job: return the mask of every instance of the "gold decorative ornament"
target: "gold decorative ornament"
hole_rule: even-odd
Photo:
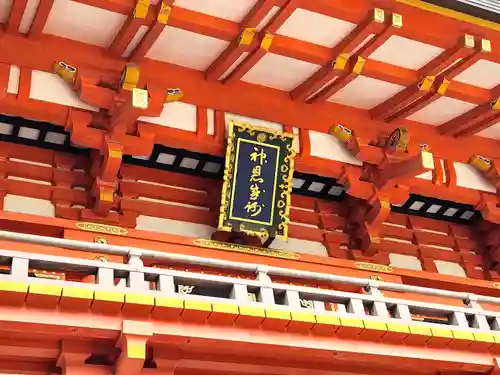
[[[105,256],[97,256],[93,259],[95,260],[103,262],[107,262],[108,260],[109,259]]]
[[[143,109],[147,109],[148,107],[148,95],[149,95],[147,90],[137,88],[133,88],[132,91],[132,106],[135,108]]]
[[[356,262],[355,265],[358,268],[363,270],[379,272],[386,273],[391,273],[393,272],[393,268],[388,266],[375,264],[363,262]]]
[[[167,5],[162,1],[161,3],[160,10],[158,13],[157,20],[160,23],[164,25],[167,25],[171,12],[172,8],[171,7]]]
[[[491,285],[495,288],[500,289],[500,282],[495,282],[497,283],[494,283]]]
[[[103,244],[108,244],[107,238],[106,240],[104,237],[95,237],[94,239],[94,243]]]
[[[77,69],[71,65],[64,62],[53,62],[52,72],[57,75],[61,78],[67,83],[69,84],[73,84],[76,78],[77,73]]]
[[[383,281],[383,278],[381,276],[375,275],[371,275],[373,276],[369,276],[368,279],[378,281]]]
[[[302,308],[312,309],[314,305],[312,300],[300,299],[300,304]]]
[[[178,285],[178,293],[183,295],[187,295],[192,293],[193,292],[195,287],[190,285]]]
[[[484,173],[488,172],[492,167],[492,163],[489,159],[479,155],[473,155],[469,160],[468,164],[469,164],[474,167],[478,170]]]
[[[120,86],[123,90],[132,91],[132,89],[136,88],[140,77],[140,69],[138,65],[131,63],[127,63],[123,70],[120,81]]]
[[[407,152],[410,139],[409,131],[405,128],[396,128],[389,136],[385,147],[386,151],[391,152],[396,151],[403,152]]]
[[[64,278],[61,275],[61,273],[51,272],[43,270],[39,270],[33,269],[33,275],[37,278],[41,278],[55,280],[60,280]]]
[[[254,293],[248,293],[247,295],[249,303],[250,302],[257,302],[257,295]]]
[[[95,223],[84,222],[75,223],[77,228],[85,231],[116,235],[124,235],[128,233],[129,232],[125,229],[119,227],[101,224]]]
[[[138,0],[134,9],[134,18],[138,18],[142,19],[146,18],[147,15],[149,10],[150,5],[150,1],[148,0]]]
[[[329,131],[330,134],[334,136],[340,141],[343,143],[346,143],[352,139],[353,135],[353,134],[352,130],[348,128],[341,125],[335,125],[337,126],[332,126]]]
[[[192,244],[206,248],[235,252],[251,254],[276,258],[296,260],[300,258],[300,255],[296,253],[264,248],[255,247],[237,244],[228,243],[211,240],[201,239],[195,239]]]
[[[181,100],[183,98],[184,94],[182,90],[178,88],[170,88],[166,90],[165,104],[166,103],[173,102]]]

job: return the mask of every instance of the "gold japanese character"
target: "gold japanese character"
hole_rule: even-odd
[[[260,204],[256,201],[252,202],[248,202],[244,208],[250,215],[252,217],[258,216],[261,212],[264,206],[265,205]]]
[[[250,195],[249,199],[252,201],[258,200],[259,196],[260,198],[261,191],[259,185],[255,184],[254,184],[250,186]]]
[[[267,160],[267,155],[264,150],[263,148],[254,147],[254,153],[253,151],[250,155],[250,159],[252,162],[256,162],[262,165],[265,163],[267,163],[266,158]]]
[[[263,178],[259,177],[261,176],[261,166],[259,165],[255,166],[254,166],[251,173],[250,182],[262,183],[264,182]]]

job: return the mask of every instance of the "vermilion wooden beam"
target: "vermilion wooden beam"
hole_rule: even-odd
[[[39,4],[37,8],[35,17],[32,23],[28,34],[30,38],[35,38],[39,37],[42,33],[53,5],[55,0],[40,0]]]
[[[135,36],[139,30],[143,23],[143,19],[134,17],[136,15],[129,15],[111,44],[108,49],[114,55],[119,57],[123,56],[124,52]]]
[[[7,32],[13,33],[17,33],[19,29],[21,22],[28,0],[13,0],[10,10],[9,17],[6,24],[5,28]]]
[[[485,121],[487,122],[498,113],[498,107],[495,102],[493,103],[486,103],[475,108],[439,126],[439,130],[441,134],[455,136],[477,126]]]

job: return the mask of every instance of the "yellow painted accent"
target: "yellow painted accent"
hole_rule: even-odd
[[[134,359],[146,359],[146,347],[145,343],[129,342],[127,344],[127,358]]]
[[[180,89],[167,89],[165,100],[164,102],[167,103],[181,100],[183,98],[184,94],[184,92]]]
[[[449,80],[445,79],[444,79],[442,83],[439,87],[438,90],[438,94],[442,95],[444,96],[449,86],[450,82]]]
[[[183,309],[184,307],[184,300],[180,299],[181,298],[167,297],[156,297],[155,300],[155,306],[161,307],[174,308]]]
[[[34,294],[52,296],[61,296],[62,291],[62,287],[60,286],[55,285],[39,284],[31,284],[29,287],[29,292],[30,294]]]
[[[484,173],[488,172],[492,167],[491,162],[487,159],[479,155],[473,155],[467,163],[471,165],[480,171]]]
[[[364,328],[363,320],[358,318],[352,318],[340,317],[340,325],[345,327],[360,328]]]
[[[315,315],[311,312],[291,312],[291,320],[294,321],[304,322],[311,323],[316,323]]]
[[[464,13],[448,9],[442,7],[427,3],[421,0],[396,0],[397,2],[408,5],[431,12],[442,15],[447,17],[466,22],[470,23],[498,31],[500,31],[500,24],[465,14]]]
[[[122,73],[122,75],[120,85],[121,86],[123,90],[131,91],[132,89],[136,87],[140,77],[140,69],[138,65],[132,63],[128,63],[125,67]]]
[[[213,303],[212,306],[212,310],[213,312],[231,314],[239,314],[239,310],[237,305],[220,303]]]
[[[316,318],[317,323],[321,324],[332,325],[336,326],[340,325],[340,318],[336,316],[326,315],[322,314],[318,314],[317,313]]]
[[[333,70],[341,70],[345,69],[349,60],[350,56],[348,53],[341,53],[332,64]]]
[[[496,344],[500,343],[500,333],[496,333],[496,332],[492,334],[494,339],[495,343],[498,343]]]
[[[363,57],[359,56],[355,65],[353,69],[353,72],[359,75],[362,71],[366,62],[366,61]]]
[[[363,323],[365,328],[367,329],[374,330],[378,330],[387,331],[387,324],[380,322],[368,320],[364,320]]]
[[[168,6],[162,2],[161,5],[161,7],[157,17],[157,21],[162,24],[165,25],[168,23],[168,20],[171,13],[171,8],[172,7]]]
[[[432,336],[432,333],[430,328],[419,325],[409,325],[410,333],[413,334],[423,335],[428,336]]]
[[[453,337],[456,339],[463,340],[467,340],[474,341],[474,336],[472,332],[459,330],[452,330]]]
[[[419,84],[419,90],[422,91],[429,91],[432,87],[435,81],[436,77],[434,76],[426,76]]]
[[[492,48],[491,41],[487,39],[482,39],[481,42],[481,51],[486,52],[491,52],[492,50]]]
[[[98,301],[113,302],[123,303],[125,299],[125,294],[121,292],[111,291],[106,291],[96,290],[94,296],[94,300]]]
[[[239,45],[249,45],[251,44],[256,33],[256,29],[254,28],[245,28],[242,32],[239,38]]]
[[[63,297],[82,299],[88,299],[92,300],[94,297],[94,291],[89,289],[80,288],[74,287],[63,287],[62,294]]]
[[[422,166],[427,169],[434,169],[435,167],[434,162],[433,155],[431,152],[425,151],[421,151],[421,154]]]
[[[498,98],[494,100],[491,104],[492,108],[497,110],[500,109],[500,98]]]
[[[267,309],[265,310],[266,318],[281,319],[286,320],[290,320],[291,318],[291,316],[289,312],[281,310],[273,310]]]
[[[333,126],[329,129],[329,133],[333,135],[342,142],[346,143],[351,139],[353,135],[351,130],[340,125],[335,125],[337,126]]]
[[[121,150],[117,149],[111,149],[113,148],[109,149],[109,157],[112,158],[121,158],[122,156],[123,155]]]
[[[385,14],[384,10],[379,8],[375,8],[374,11],[373,17],[373,21],[379,23],[383,23],[385,20]]]
[[[104,202],[113,202],[113,194],[109,192],[101,192],[100,195],[100,200]]]
[[[464,47],[467,48],[474,48],[475,46],[475,40],[473,35],[465,34],[464,39]]]
[[[258,317],[264,317],[266,316],[264,308],[251,306],[240,306],[239,310],[241,315],[253,316]]]
[[[267,51],[268,51],[271,46],[274,37],[272,34],[268,33],[267,32],[261,43],[261,48]]]
[[[492,333],[479,333],[473,332],[474,338],[476,341],[490,343],[495,343],[495,339]]]
[[[136,6],[134,10],[134,17],[144,19],[147,15],[149,10],[150,2],[149,0],[138,0]]]
[[[128,293],[126,294],[125,295],[125,303],[136,304],[151,306],[154,306],[155,302],[154,296],[150,296],[146,295],[132,293]]]
[[[452,330],[448,328],[438,328],[432,327],[431,330],[432,336],[436,337],[449,338],[453,338]]]
[[[399,28],[403,27],[403,17],[401,14],[393,13],[392,16],[392,26],[395,27]]]
[[[207,311],[211,312],[212,310],[212,304],[208,302],[202,301],[189,300],[185,300],[184,303],[184,308],[190,310]]]
[[[392,323],[387,323],[387,330],[392,332],[403,333],[410,333],[409,325],[405,324],[390,322]]]
[[[25,293],[28,291],[28,284],[27,284],[23,282],[0,281],[0,291],[14,292]]]

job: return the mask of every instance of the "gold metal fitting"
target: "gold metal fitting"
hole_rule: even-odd
[[[140,77],[140,69],[138,65],[132,63],[128,63],[123,69],[121,78],[120,83],[120,87],[124,90],[130,91],[135,88],[136,88]]]
[[[181,89],[177,88],[168,88],[166,92],[165,103],[178,101],[182,99],[184,95],[184,93]]]
[[[488,172],[492,167],[492,164],[490,160],[482,156],[478,155],[473,155],[470,159],[468,163],[470,165],[474,167],[478,170],[484,173]]]
[[[134,18],[138,18],[142,19],[146,18],[149,10],[150,5],[150,1],[148,0],[138,0],[134,9]]]
[[[76,78],[77,73],[77,69],[71,65],[64,62],[53,62],[52,72],[60,77],[66,82],[69,84],[73,84]]]
[[[329,131],[330,134],[334,136],[340,141],[344,143],[346,143],[352,139],[353,135],[353,134],[351,130],[341,125],[335,125],[337,126],[332,126]]]

